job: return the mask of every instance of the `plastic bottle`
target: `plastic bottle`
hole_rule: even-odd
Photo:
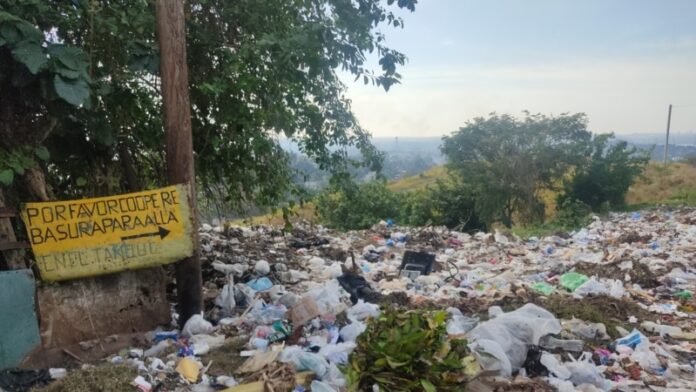
[[[541,338],[539,345],[543,348],[551,350],[559,348],[565,351],[578,352],[583,351],[584,345],[584,341],[580,340],[567,340],[557,339],[549,335],[548,335]]]

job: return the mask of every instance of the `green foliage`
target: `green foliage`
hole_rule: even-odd
[[[405,205],[400,216],[400,222],[413,226],[432,225],[443,226],[465,232],[478,231],[484,231],[488,228],[477,215],[473,193],[462,184],[453,179],[452,181],[437,181],[436,185],[425,190],[407,193],[405,195]]]
[[[448,340],[445,321],[447,316],[444,311],[411,310],[406,312],[397,310],[386,310],[376,319],[369,320],[367,329],[358,339],[356,348],[351,355],[345,373],[349,384],[348,391],[359,391],[370,390],[374,384],[379,385],[380,390],[401,392],[414,391],[460,391],[464,389],[466,382],[474,376],[480,368],[474,358],[468,355],[467,340]]]
[[[592,136],[586,129],[587,121],[584,114],[549,116],[526,114],[521,120],[508,115],[491,114],[488,118],[475,118],[450,136],[444,136],[442,150],[448,159],[448,167],[457,174],[462,182],[473,195],[477,213],[487,225],[500,221],[510,228],[514,218],[523,223],[540,222],[544,216],[544,205],[540,197],[540,190],[554,188],[571,167],[582,160],[582,151],[575,148],[580,144],[587,143]]]
[[[363,229],[368,228],[380,221],[391,218],[396,220],[402,209],[403,201],[399,195],[389,190],[383,181],[375,181],[358,185],[349,184],[336,188],[330,188],[316,198],[316,206],[317,214],[326,225],[341,229]]]
[[[383,181],[374,181],[358,185],[351,183],[328,189],[315,198],[316,210],[322,222],[328,226],[341,229],[363,229],[368,228],[380,221],[392,218],[397,224],[414,226],[435,225],[465,231],[477,231],[487,229],[476,214],[474,201],[471,193],[463,185],[439,180],[434,187],[411,192],[392,192]]]
[[[34,149],[28,147],[24,147],[15,149],[10,152],[0,148],[0,183],[7,186],[12,184],[14,179],[19,176],[23,175],[25,171],[33,167],[38,163],[37,159],[45,161],[49,159],[49,153],[45,147],[41,146]]]
[[[553,220],[558,226],[568,229],[577,229],[589,223],[590,217],[592,210],[588,205],[578,200],[566,199],[559,207],[558,211]]]
[[[589,224],[591,220],[591,208],[581,201],[568,199],[560,205],[556,214],[550,221],[531,225],[513,227],[512,232],[522,238],[528,238],[534,236],[538,237],[555,234],[561,232],[568,232],[577,230]]]
[[[603,205],[613,208],[618,208],[624,205],[626,193],[635,180],[643,171],[650,157],[645,153],[639,153],[636,148],[628,148],[627,143],[622,141],[612,143],[613,134],[595,135],[592,141],[586,144],[583,149],[586,153],[586,158],[577,166],[574,176],[565,183],[565,191],[559,198],[559,202],[570,199],[576,199],[586,204],[595,211],[601,210]]]
[[[353,114],[337,69],[387,90],[401,80],[397,68],[405,63],[405,56],[385,45],[384,26],[403,27],[403,21],[393,13],[399,8],[413,11],[417,0],[347,2],[343,0],[257,1],[203,0],[186,2],[187,51],[197,180],[206,188],[224,187],[225,203],[240,209],[249,204],[272,207],[298,191],[292,184],[287,155],[279,146],[278,136],[297,141],[302,151],[319,164],[319,168],[341,177],[355,164],[379,171],[383,156],[370,144],[370,134],[359,125]],[[0,13],[0,108],[10,99],[13,113],[30,113],[16,122],[32,140],[17,140],[19,144],[36,146],[43,143],[51,153],[51,165],[45,167],[53,189],[61,196],[97,195],[163,184],[166,179],[158,72],[159,58],[153,2],[138,0],[125,2],[97,1],[48,2],[41,0],[3,0]],[[377,71],[368,67],[368,52],[379,58]],[[348,159],[348,147],[358,148],[362,158]],[[129,168],[141,183],[130,184],[125,178]],[[64,104],[60,111],[48,106],[58,101]],[[32,123],[39,113],[45,124]],[[23,38],[31,46],[16,46]]]

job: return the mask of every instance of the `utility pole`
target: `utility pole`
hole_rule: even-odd
[[[666,134],[666,140],[664,150],[664,163],[666,164],[668,163],[669,151],[669,136],[671,120],[672,108],[672,104],[670,104],[668,110],[668,116]]]
[[[186,39],[183,0],[156,0],[157,33],[159,38],[161,83],[164,117],[166,156],[168,180],[170,184],[186,183],[189,187],[189,200],[191,208],[191,217],[194,236],[194,254],[190,257],[176,263],[176,278],[179,312],[179,321],[181,328],[190,317],[202,311],[202,278],[198,246],[197,229],[195,181],[188,81],[188,72],[186,56]]]

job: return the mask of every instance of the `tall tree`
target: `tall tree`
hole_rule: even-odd
[[[544,216],[544,205],[539,193],[545,189],[556,189],[562,185],[561,180],[573,166],[582,162],[583,147],[591,140],[591,133],[587,131],[587,121],[584,114],[552,116],[526,114],[521,120],[508,115],[493,114],[487,118],[475,118],[450,136],[443,137],[442,150],[448,160],[448,166],[460,176],[463,185],[473,193],[478,214],[488,224],[499,221],[508,226],[512,225],[514,216],[523,223],[542,220]]]
[[[293,140],[324,169],[340,175],[354,162],[378,169],[382,158],[369,141],[369,133],[355,120],[338,73],[345,72],[366,83],[372,83],[387,89],[401,80],[396,68],[405,63],[404,55],[386,46],[382,27],[404,25],[395,12],[400,8],[413,11],[417,0],[292,0],[202,0],[186,2],[188,57],[197,180],[203,184],[225,185],[229,203],[239,207],[246,202],[272,206],[293,190],[286,155],[279,146],[278,136]],[[161,184],[164,178],[164,156],[161,141],[163,136],[160,115],[159,53],[155,37],[154,6],[147,0],[123,2],[110,1],[4,0],[0,5],[3,15],[19,20],[36,29],[38,43],[74,48],[73,56],[53,67],[52,62],[37,64],[43,72],[57,72],[63,65],[74,72],[64,71],[56,85],[67,84],[71,93],[61,109],[51,110],[50,127],[42,142],[51,158],[40,166],[47,170],[49,183],[60,196],[97,195]],[[23,99],[10,104],[24,111],[41,113],[45,100]],[[12,69],[32,70],[14,56],[0,64],[2,76]],[[348,159],[347,147],[356,146],[364,155],[359,163]],[[3,53],[15,51],[5,38],[0,44]],[[372,57],[379,63],[377,72],[369,66]],[[33,129],[27,116],[24,127]],[[2,96],[12,101],[18,95],[7,95]]]

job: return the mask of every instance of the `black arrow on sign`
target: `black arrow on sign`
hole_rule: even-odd
[[[157,231],[150,233],[146,233],[134,235],[129,236],[121,237],[121,240],[124,241],[132,239],[142,238],[143,237],[157,236],[159,235],[161,239],[165,238],[170,232],[170,231],[160,226],[158,226],[158,231]]]

